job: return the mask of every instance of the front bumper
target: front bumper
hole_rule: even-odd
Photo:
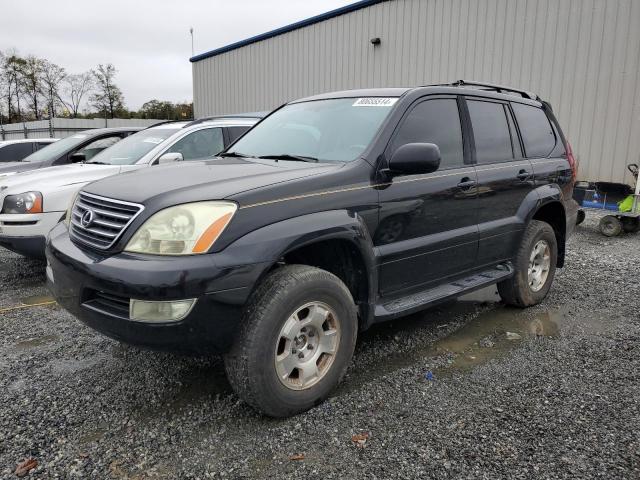
[[[0,246],[4,247],[22,255],[30,257],[44,257],[45,239],[49,232],[60,222],[64,215],[64,212],[47,212],[39,214],[0,214]]]
[[[51,232],[47,246],[47,284],[59,303],[85,324],[110,337],[126,343],[154,349],[186,353],[223,353],[230,348],[240,325],[243,308],[257,280],[267,267],[268,263],[228,266],[228,259],[215,259],[223,253],[169,258],[125,253],[107,256],[80,248],[71,241],[64,225],[60,225]],[[161,301],[197,298],[196,304],[183,320],[171,323],[149,323],[133,321],[128,317],[127,302],[131,299]]]

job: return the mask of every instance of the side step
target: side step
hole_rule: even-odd
[[[376,305],[375,310],[375,322],[382,321],[406,315],[447,300],[496,283],[510,277],[515,273],[511,263],[504,263],[485,271],[423,291]]]

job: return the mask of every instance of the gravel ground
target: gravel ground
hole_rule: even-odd
[[[347,379],[328,402],[292,419],[274,420],[261,417],[233,396],[218,358],[190,358],[138,350],[109,340],[88,329],[46,298],[43,264],[0,251],[0,478],[15,478],[16,464],[31,457],[39,463],[29,474],[30,478],[112,478],[117,479],[190,478],[573,478],[640,478],[640,235],[608,239],[596,232],[594,218],[588,218],[570,241],[566,268],[560,272],[545,304],[521,312],[490,301],[457,302],[397,322],[381,325],[362,335]],[[41,305],[5,310],[24,303]],[[491,300],[492,291],[479,299]]]

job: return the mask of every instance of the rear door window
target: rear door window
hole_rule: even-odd
[[[512,103],[512,107],[519,127],[527,158],[542,158],[546,157],[553,151],[556,144],[556,136],[553,128],[545,112],[540,108],[528,105],[517,103]]]
[[[401,146],[408,143],[433,143],[439,147],[441,155],[440,170],[464,166],[463,142],[459,111],[456,99],[447,98],[445,99],[433,99],[424,101],[416,105],[404,119],[391,145],[391,153]]]
[[[227,131],[229,139],[229,143],[233,143],[251,128],[250,126],[237,126],[233,127],[227,127]]]
[[[513,147],[504,104],[483,101],[467,100],[468,109],[472,127],[475,144],[476,160],[478,164],[485,164],[509,161],[514,159]]]

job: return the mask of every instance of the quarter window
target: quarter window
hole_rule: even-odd
[[[88,161],[104,149],[108,148],[116,143],[121,140],[121,136],[112,136],[98,139],[90,143],[78,151],[79,152],[85,154],[85,160]]]
[[[477,163],[482,164],[510,161],[514,158],[511,138],[506,115],[505,108],[502,104],[482,101],[475,101],[471,100],[467,102],[473,133],[475,143],[476,159]]]
[[[512,103],[512,107],[516,117],[519,127],[527,157],[532,158],[546,157],[551,153],[555,146],[556,142],[555,134],[547,116],[541,108],[531,106],[517,103]]]
[[[403,145],[409,143],[433,143],[439,147],[441,155],[440,169],[460,167],[464,165],[463,143],[460,118],[456,99],[432,99],[420,103],[414,107],[404,120],[392,144],[391,153]]]

